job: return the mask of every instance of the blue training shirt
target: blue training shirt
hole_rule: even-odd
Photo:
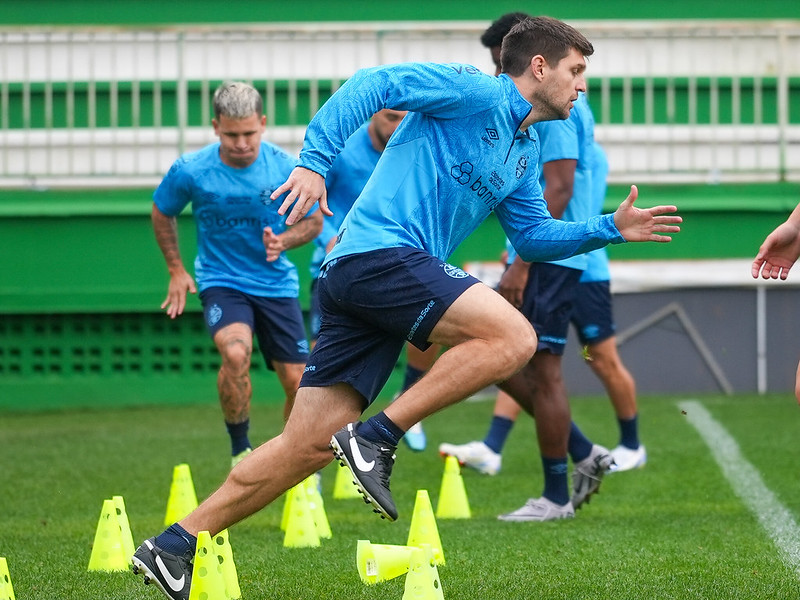
[[[576,160],[572,195],[560,219],[567,221],[584,221],[600,213],[594,209],[592,174],[595,156],[594,143],[594,118],[585,94],[581,92],[571,111],[568,119],[539,122],[533,125],[538,134],[541,146],[539,162],[539,182],[545,192],[547,183],[544,177],[543,165],[549,162],[561,160]],[[580,254],[558,261],[549,261],[562,266],[582,271],[588,266],[587,254]],[[508,262],[513,262],[516,252],[507,242]]]
[[[223,163],[219,156],[219,142],[182,156],[175,162],[154,193],[154,203],[166,216],[177,216],[190,202],[196,226],[198,255],[195,260],[195,276],[200,290],[215,286],[229,287],[253,295],[265,297],[298,297],[299,289],[297,269],[283,253],[275,262],[267,262],[262,237],[263,228],[268,225],[277,235],[286,230],[285,218],[276,212],[283,200],[270,201],[270,194],[288,178],[298,161],[276,146],[262,141],[258,157],[247,168],[234,168]]]
[[[547,211],[538,180],[539,143],[535,130],[520,132],[519,127],[532,108],[508,76],[491,77],[473,66],[461,64],[407,63],[359,70],[324,104],[309,125],[299,164],[325,176],[349,135],[375,112],[385,108],[410,111],[393,135],[373,174],[340,228],[338,243],[326,258],[326,262],[345,255],[389,247],[415,247],[443,260],[494,210],[505,232],[524,260],[555,260],[625,240],[613,224],[613,215],[596,216],[587,222],[573,223],[553,219]]]
[[[326,177],[327,200],[328,206],[333,213],[331,217],[325,215],[323,219],[323,229],[315,240],[316,246],[310,264],[310,270],[312,277],[316,278],[325,256],[325,250],[329,241],[337,235],[340,226],[371,175],[381,155],[374,147],[368,132],[369,122],[361,126],[346,142],[343,150],[336,158]]]
[[[594,147],[595,157],[592,175],[593,201],[593,209],[596,214],[602,214],[606,194],[609,165],[605,152],[601,146],[595,142]],[[587,260],[587,266],[579,282],[610,281],[610,274],[608,254],[605,248],[601,248],[586,254]]]

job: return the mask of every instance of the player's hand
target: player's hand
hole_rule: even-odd
[[[282,239],[279,235],[275,234],[270,227],[264,227],[262,238],[266,253],[266,262],[272,262],[278,259],[283,251],[286,249]]]
[[[320,210],[329,217],[334,214],[328,209],[325,182],[324,178],[317,173],[303,167],[296,167],[291,173],[288,179],[271,194],[271,200],[277,200],[282,194],[289,192],[278,210],[279,215],[284,215],[289,208],[294,202],[294,206],[286,220],[286,225],[292,225],[306,215],[315,202],[319,202]]]
[[[680,228],[677,224],[682,222],[682,218],[677,215],[667,214],[677,212],[677,206],[658,206],[646,209],[639,209],[633,206],[638,194],[638,188],[632,184],[630,193],[614,213],[614,221],[617,228],[626,241],[642,242],[643,241],[668,242],[672,240],[671,236],[663,234],[680,232]]]
[[[769,234],[760,248],[751,268],[751,273],[754,278],[758,278],[759,274],[764,279],[780,279],[785,280],[788,276],[790,270],[800,255],[800,229],[797,224],[790,221],[778,226],[773,232]]]
[[[182,314],[186,306],[187,293],[197,294],[197,290],[193,278],[185,271],[171,275],[169,284],[167,297],[161,305],[161,309],[166,309],[167,315],[172,319]]]
[[[523,301],[524,292],[528,280],[530,265],[518,258],[512,262],[504,272],[498,284],[497,291],[510,303],[516,308],[521,309]]]

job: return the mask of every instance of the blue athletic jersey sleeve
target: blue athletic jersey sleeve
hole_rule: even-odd
[[[278,235],[286,229],[285,218],[276,212],[283,200],[270,201],[270,194],[287,179],[298,161],[273,144],[262,141],[256,162],[245,168],[234,168],[224,164],[219,157],[219,143],[211,144],[196,152],[184,155],[175,162],[154,193],[154,203],[161,212],[168,216],[177,216],[187,205],[191,205],[197,233],[197,255],[195,259],[195,276],[200,290],[215,286],[229,287],[253,295],[268,297],[297,297],[299,290],[297,269],[284,254],[273,262],[267,262],[262,239],[263,228],[268,225]]]
[[[322,231],[316,239],[316,247],[311,260],[309,268],[312,276],[316,278],[324,258],[327,245],[336,235],[346,215],[370,178],[381,154],[374,147],[368,132],[369,123],[365,123],[347,140],[342,151],[335,159],[326,177],[327,200],[329,209],[333,212],[333,216],[324,215]]]
[[[554,260],[623,240],[610,218],[600,218],[588,223],[568,223],[554,220],[547,211],[538,181],[539,142],[535,132],[518,130],[532,108],[508,76],[491,77],[473,66],[458,64],[407,63],[360,70],[326,102],[308,126],[300,165],[325,175],[348,136],[372,114],[384,108],[410,111],[393,135],[362,192],[340,227],[337,244],[326,259],[388,247],[417,247],[443,260],[494,210],[512,242],[525,260]]]
[[[607,178],[609,170],[609,166],[606,154],[602,147],[597,142],[593,143],[594,158],[592,176],[593,202],[593,210],[595,214],[602,214],[607,188]],[[600,248],[587,254],[587,266],[582,275],[580,282],[605,281],[610,281],[609,257],[605,248]]]

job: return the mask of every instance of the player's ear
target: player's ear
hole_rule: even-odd
[[[532,73],[535,78],[540,82],[544,77],[544,73],[547,63],[542,55],[536,55],[531,58],[530,64]]]

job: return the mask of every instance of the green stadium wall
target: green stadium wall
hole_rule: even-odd
[[[124,25],[187,23],[294,22],[303,21],[342,21],[491,20],[506,12],[527,10],[567,20],[588,19],[765,19],[800,18],[800,10],[793,0],[763,0],[756,2],[741,0],[674,0],[670,2],[632,2],[628,0],[575,0],[568,2],[557,0],[540,0],[534,4],[516,1],[498,0],[490,3],[480,0],[421,2],[417,0],[399,0],[389,4],[365,0],[305,0],[300,6],[281,0],[235,0],[223,4],[210,0],[174,0],[167,2],[156,0],[130,0],[126,2],[110,2],[103,0],[28,0],[14,3],[4,2],[0,17],[0,24],[19,25],[119,24]]]

